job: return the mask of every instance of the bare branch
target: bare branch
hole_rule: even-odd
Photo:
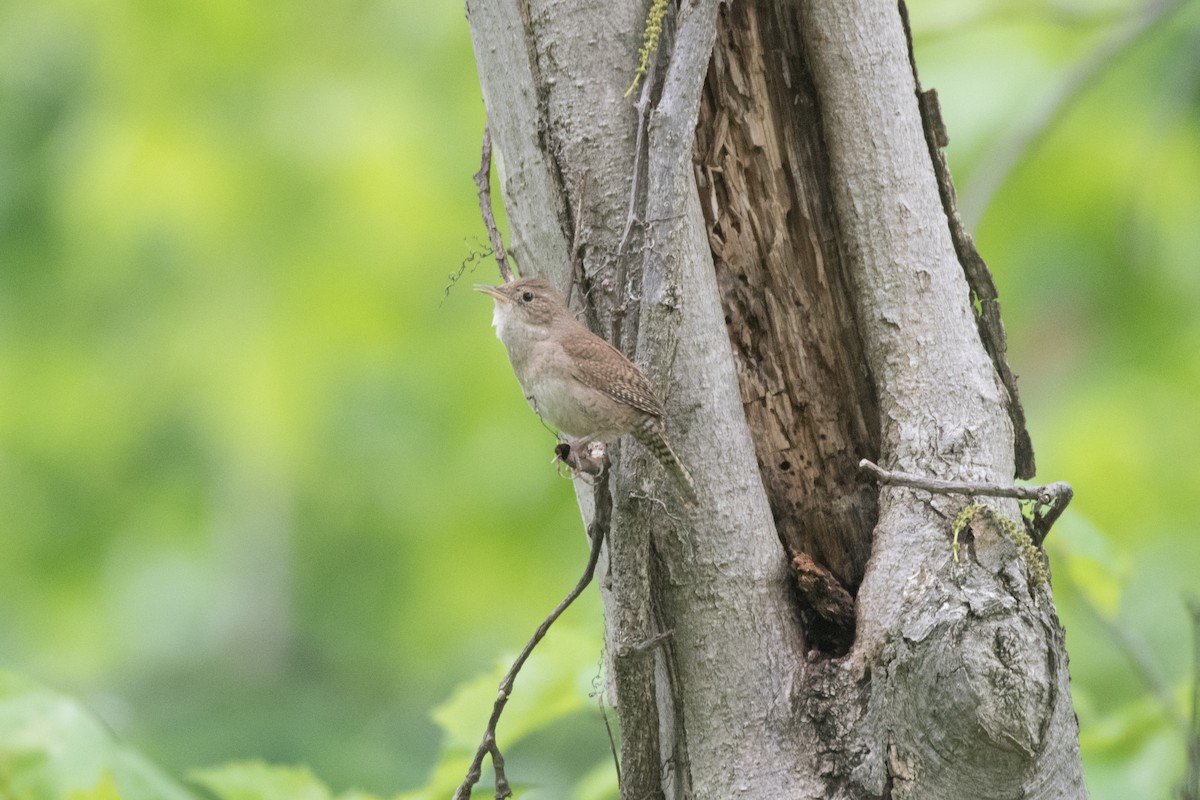
[[[501,235],[497,227],[492,206],[490,183],[492,148],[490,127],[485,124],[481,148],[481,167],[473,176],[476,184],[481,214],[488,233],[493,255],[496,259],[500,273],[505,283],[511,282],[514,278],[508,262]]]
[[[493,737],[487,737],[485,740],[492,759],[495,775],[495,800],[505,800],[513,795],[506,776],[504,759]]]
[[[938,494],[955,494],[969,496],[983,496],[1006,497],[1024,500],[1033,500],[1043,504],[1052,504],[1063,498],[1070,499],[1074,492],[1068,483],[1061,482],[1029,487],[978,482],[954,481],[918,476],[885,470],[867,459],[859,461],[860,468],[874,475],[879,483],[920,489]]]
[[[879,484],[901,486],[919,489],[938,494],[1003,497],[1035,502],[1046,508],[1041,510],[1035,509],[1032,523],[1034,543],[1040,546],[1049,530],[1073,498],[1073,490],[1069,483],[1060,482],[1030,487],[989,483],[946,480],[888,471],[864,458],[859,463],[859,468],[874,475]]]
[[[496,727],[505,706],[512,692],[516,677],[535,648],[561,614],[578,598],[593,579],[608,522],[611,505],[611,497],[607,491],[599,491],[597,495],[597,511],[588,531],[591,543],[588,561],[580,580],[541,623],[516,659],[499,685],[497,697],[483,737],[465,777],[454,795],[454,800],[469,800],[472,788],[481,778],[483,757],[490,753],[496,775],[496,799],[501,800],[512,795],[504,770],[504,761],[496,740]]]
[[[674,634],[674,630],[667,630],[655,634],[642,642],[632,645],[621,647],[616,654],[618,658],[626,658],[646,653],[671,638]]]

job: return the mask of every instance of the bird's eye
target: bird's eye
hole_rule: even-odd
[[[534,298],[534,294],[529,291],[525,291],[522,295],[522,300],[525,302],[531,302]]]

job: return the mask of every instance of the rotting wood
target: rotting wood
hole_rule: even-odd
[[[729,333],[736,357],[744,407],[780,537],[789,553],[807,553],[853,593],[862,579],[876,515],[875,490],[857,471],[858,460],[878,450],[878,409],[862,352],[830,199],[816,95],[801,57],[796,9],[787,4],[749,2],[723,7],[705,89],[693,155]]]

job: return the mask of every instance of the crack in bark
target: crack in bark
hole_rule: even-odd
[[[547,157],[550,168],[550,175],[555,188],[554,197],[559,227],[572,252],[577,251],[575,218],[571,206],[571,197],[565,180],[563,166],[560,160],[562,149],[557,142],[550,114],[549,86],[542,76],[538,38],[530,8],[530,0],[516,0],[521,18],[525,45],[536,99],[537,117],[537,137],[540,149]]]
[[[878,411],[872,384],[866,374],[847,273],[838,244],[818,101],[799,41],[797,11],[790,3],[759,0],[723,7],[696,133],[693,160],[720,285],[728,332],[737,358],[742,400],[778,531],[787,552],[811,555],[853,595],[863,574],[876,515],[875,492],[855,470],[859,454],[878,451]],[[815,631],[814,646],[839,654],[853,635],[852,615],[845,630]]]

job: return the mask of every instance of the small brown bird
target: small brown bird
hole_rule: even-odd
[[[677,480],[690,499],[696,497],[693,480],[668,443],[665,433],[665,409],[641,371],[624,355],[573,317],[563,297],[546,281],[538,278],[523,278],[498,287],[478,284],[474,288],[493,297],[495,305],[493,322],[528,402],[539,416],[562,433],[575,439],[572,449],[594,441],[609,443],[630,432]]]

